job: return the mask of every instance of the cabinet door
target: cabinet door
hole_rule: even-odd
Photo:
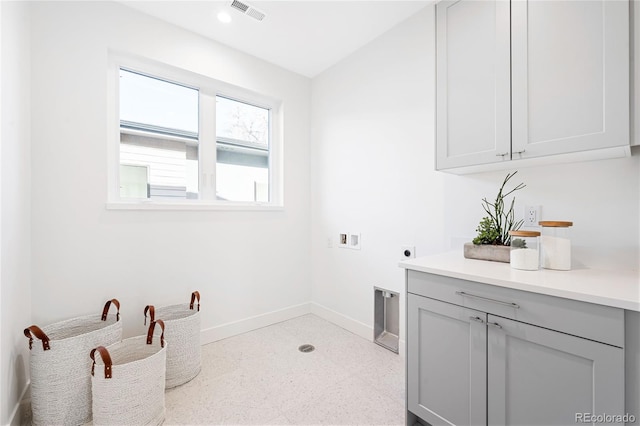
[[[488,322],[488,425],[574,425],[581,422],[575,417],[582,413],[620,415],[624,414],[624,364],[623,349],[543,328],[489,315]]]
[[[477,425],[486,423],[486,314],[477,311],[419,296],[408,294],[408,311],[407,390],[409,411],[418,416],[432,425]]]
[[[512,123],[513,129],[512,148],[514,160],[549,155],[629,145],[629,2],[621,0],[583,0],[559,1],[519,0],[512,2]]]
[[[503,0],[492,1],[460,0],[439,2],[436,6],[437,101],[436,142],[436,168],[441,169],[506,161],[510,158],[510,2]]]

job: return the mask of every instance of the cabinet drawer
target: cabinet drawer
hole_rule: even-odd
[[[513,289],[409,270],[408,273],[407,292],[478,310],[499,316],[601,342],[624,348],[624,311],[621,309]]]

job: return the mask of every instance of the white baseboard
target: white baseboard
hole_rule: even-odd
[[[297,305],[240,320],[228,323],[202,330],[201,335],[201,340],[202,344],[211,343],[226,338],[241,334],[300,316],[311,313],[311,303],[304,303]]]
[[[369,341],[373,342],[373,327],[363,323],[345,315],[314,302],[309,302],[274,311],[202,330],[201,335],[201,344],[206,344],[251,331],[311,313],[351,332]],[[405,349],[404,340],[400,340],[399,345],[400,356],[404,357]]]
[[[312,313],[355,334],[370,341],[373,341],[373,327],[358,321],[352,318],[337,312],[322,305],[312,302],[311,304],[311,313]]]
[[[347,330],[369,341],[374,342],[374,332],[373,327],[363,323],[345,315],[328,308],[322,305],[312,302],[311,304],[311,313]],[[406,349],[404,340],[399,340],[399,355],[404,358]]]
[[[7,425],[14,426],[18,426],[22,424],[24,415],[21,408],[23,407],[25,402],[26,402],[25,397],[30,387],[30,380],[28,380],[22,392],[18,401],[15,405],[10,416],[9,417],[9,421]]]

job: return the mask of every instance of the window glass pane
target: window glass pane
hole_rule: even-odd
[[[134,123],[152,128],[156,127],[160,130],[175,131],[182,133],[186,132],[191,136],[198,136],[198,90],[121,69],[120,74],[120,121]]]
[[[133,135],[121,132],[120,155],[120,197],[126,198],[183,199],[198,199],[198,147],[184,142],[148,136]]]
[[[217,137],[228,138],[260,145],[264,147],[268,147],[269,141],[269,111],[270,110],[219,96],[216,99],[216,113],[217,117],[216,121]]]
[[[240,201],[250,201],[269,202],[268,179],[268,169],[264,168],[246,166],[230,164],[218,163],[216,170],[217,189],[216,193],[219,200]]]
[[[198,91],[165,81],[120,69],[120,198],[184,199],[198,199]]]
[[[216,100],[217,157],[216,172],[216,195],[219,200],[269,202],[269,128],[270,110],[234,100],[218,96]]]

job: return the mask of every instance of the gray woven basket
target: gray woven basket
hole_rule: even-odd
[[[200,312],[200,295],[198,291],[194,291],[191,296],[191,301],[187,304],[172,305],[155,309],[153,305],[146,306],[144,310],[145,320],[148,312],[152,322],[155,317],[162,318],[166,327],[165,333],[166,339],[170,344],[167,350],[166,389],[172,388],[188,382],[197,376],[201,369]]]
[[[93,425],[161,425],[165,418],[165,378],[167,345],[164,339],[164,325],[161,319],[150,323],[148,335],[129,338],[107,347],[100,346],[90,351],[90,358],[94,361],[91,370],[91,377],[93,420]],[[155,344],[153,344],[154,327],[157,322],[163,328],[162,334]]]
[[[30,356],[32,423],[36,425],[80,425],[91,421],[92,415],[90,370],[91,362],[88,356],[89,351],[100,344],[107,345],[120,341],[122,337],[122,324],[119,320],[120,304],[115,298],[105,303],[102,314],[83,316],[59,322],[40,328],[34,325],[25,329],[24,334],[29,338]],[[108,313],[111,304],[115,305],[118,311],[115,315]],[[34,343],[34,337],[41,341]]]

